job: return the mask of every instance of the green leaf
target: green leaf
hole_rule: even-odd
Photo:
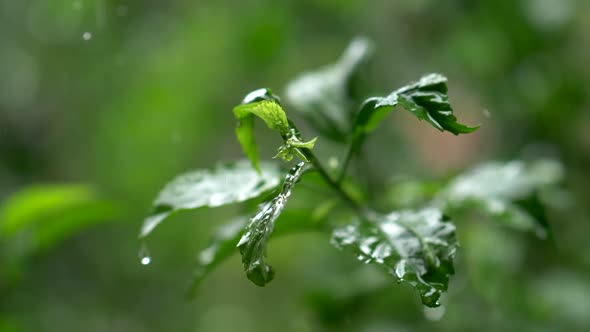
[[[15,281],[20,278],[24,265],[29,258],[51,248],[90,225],[112,220],[117,213],[116,209],[112,202],[102,199],[93,186],[83,184],[46,184],[26,187],[15,193],[0,205],[0,279]]]
[[[280,172],[278,166],[272,163],[265,162],[260,165],[260,173],[256,172],[247,161],[242,161],[219,164],[212,169],[197,170],[179,176],[165,186],[154,202],[154,212],[144,220],[139,237],[146,237],[164,220],[177,211],[193,209],[204,207],[216,207],[228,204],[240,202],[255,198],[267,192],[276,188],[280,185]]]
[[[312,126],[322,134],[334,140],[345,141],[349,133],[354,112],[363,95],[358,86],[359,76],[373,53],[373,47],[369,40],[362,38],[358,38],[352,41],[338,62],[316,71],[305,73],[289,84],[286,89],[286,97],[295,110],[303,114]]]
[[[281,213],[287,201],[296,182],[298,181],[304,170],[305,163],[301,162],[293,168],[285,178],[281,192],[273,199],[260,207],[257,213],[250,221],[246,228],[244,233],[237,246],[242,256],[242,260],[248,278],[255,284],[259,286],[264,286],[274,278],[274,271],[264,260],[266,249],[266,244],[273,231],[275,222]]]
[[[214,233],[209,241],[209,245],[198,254],[190,291],[190,296],[194,295],[204,278],[216,267],[235,253],[235,249],[243,233],[243,229],[247,224],[250,218],[240,217],[228,223],[221,225]],[[311,211],[291,210],[287,210],[282,212],[277,221],[282,221],[277,224],[273,233],[273,237],[304,231],[319,229],[322,224],[318,217],[314,218]]]
[[[456,118],[453,114],[453,110],[449,102],[447,92],[446,77],[439,74],[429,74],[422,77],[419,81],[396,90],[386,97],[373,97],[366,100],[361,107],[355,120],[353,132],[353,144],[358,147],[366,135],[373,131],[384,117],[398,105],[413,114],[420,120],[424,120],[440,131],[448,131],[456,135],[461,134],[470,133],[476,130],[479,126],[471,127],[458,123]]]
[[[548,189],[562,181],[563,177],[563,170],[561,165],[554,161],[543,160],[534,162],[513,161],[505,163],[493,162],[479,166],[454,179],[447,186],[438,196],[439,205],[449,211],[463,210],[473,206],[495,220],[521,230],[533,231],[541,237],[547,237],[549,226],[543,211],[543,207],[538,196],[543,190]]]
[[[455,236],[455,227],[452,223],[445,221],[441,211],[435,208],[428,208],[418,211],[405,210],[384,215],[371,215],[369,220],[357,221],[333,231],[332,242],[337,248],[352,250],[359,261],[368,264],[375,264],[383,267],[400,282],[408,283],[419,292],[423,304],[430,307],[438,307],[440,295],[447,289],[450,276],[454,274],[453,260],[458,246]]]
[[[284,144],[279,147],[278,152],[273,158],[280,158],[285,161],[291,161],[293,158],[293,156],[298,156],[301,160],[305,162],[310,162],[300,150],[301,149],[313,149],[318,138],[316,137],[306,142],[302,141],[300,136],[293,127],[286,136]]]
[[[257,147],[254,138],[254,116],[261,118],[270,129],[277,131],[282,135],[286,135],[289,129],[289,123],[285,113],[281,107],[277,102],[270,100],[263,100],[236,106],[233,110],[234,115],[238,121],[238,125],[236,128],[236,136],[245,154],[250,160],[254,168],[258,171],[260,171]],[[253,97],[249,95],[245,100],[249,100],[253,98],[255,100],[260,97]]]

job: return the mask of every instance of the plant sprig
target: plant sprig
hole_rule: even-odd
[[[539,193],[553,186],[561,180],[559,164],[543,161],[529,165],[519,162],[478,168],[458,177],[446,185],[440,184],[436,193],[420,205],[401,210],[389,209],[375,212],[360,197],[367,197],[366,193],[354,186],[354,178],[346,177],[350,161],[359,157],[367,136],[398,106],[437,129],[457,135],[471,133],[479,127],[461,124],[455,116],[448,97],[447,78],[440,74],[429,74],[382,97],[360,98],[358,79],[365,71],[374,47],[363,38],[355,40],[336,64],[303,75],[290,84],[287,90],[287,102],[319,132],[317,137],[306,140],[286,112],[280,98],[269,89],[263,88],[249,93],[233,111],[237,122],[236,137],[250,163],[243,161],[221,164],[211,170],[200,170],[181,176],[167,185],[156,200],[153,212],[145,221],[139,237],[144,238],[159,224],[177,211],[202,207],[214,207],[268,197],[268,193],[275,192],[270,199],[263,200],[253,217],[242,216],[232,223],[222,226],[207,248],[199,256],[193,286],[193,290],[211,269],[231,254],[234,247],[240,252],[247,277],[257,286],[264,286],[274,278],[275,272],[265,261],[267,244],[284,211],[288,211],[287,203],[297,182],[313,172],[339,199],[339,204],[329,200],[328,210],[312,223],[307,222],[286,224],[284,233],[310,228],[317,229],[320,224],[333,233],[331,243],[341,249],[351,251],[361,263],[379,265],[399,282],[406,282],[417,290],[424,305],[432,307],[440,305],[440,297],[447,289],[450,277],[454,274],[453,262],[458,246],[454,225],[450,218],[465,218],[465,209],[478,209],[516,229],[533,231],[540,235],[550,234]],[[295,157],[300,161],[283,177],[277,163],[260,161],[254,134],[256,118],[261,119],[269,129],[278,133],[283,141],[274,157],[290,163]],[[319,136],[344,144],[347,151],[344,161],[336,172],[326,169],[314,151]],[[307,201],[307,210],[300,218],[308,221],[322,202]],[[549,172],[551,176],[536,176],[526,171]],[[497,178],[506,178],[511,175],[510,181],[493,181]],[[337,205],[349,209],[335,209]]]

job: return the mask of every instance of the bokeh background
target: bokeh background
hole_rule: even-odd
[[[166,1],[110,0],[0,0],[0,202],[9,200],[16,193],[33,196],[58,185],[57,195],[40,205],[68,204],[68,200],[92,205],[88,225],[42,235],[42,245],[15,235],[0,238],[0,332],[39,331],[411,331],[590,331],[590,226],[588,222],[590,189],[590,2],[582,0],[401,0],[397,1],[315,0]],[[233,134],[232,108],[249,91],[266,85],[280,94],[288,82],[302,72],[334,62],[352,38],[360,34],[373,39],[377,51],[371,74],[382,95],[431,71],[448,75],[451,101],[463,122],[483,125],[476,134],[457,137],[437,131],[400,111],[391,116],[370,141],[367,153],[377,175],[387,179],[399,176],[438,178],[449,176],[481,161],[542,157],[559,158],[566,168],[566,192],[549,214],[556,238],[555,244],[478,219],[458,223],[461,245],[456,274],[440,309],[423,309],[415,293],[332,248],[324,233],[297,234],[273,239],[268,256],[278,275],[266,289],[253,286],[245,277],[237,254],[218,268],[202,283],[198,296],[189,302],[185,297],[197,251],[205,246],[214,227],[236,215],[238,206],[183,213],[161,227],[149,241],[153,262],[146,267],[139,263],[137,232],[159,188],[176,174],[242,156]],[[325,157],[342,152],[318,141]],[[272,156],[276,142],[268,142],[262,150],[265,156]],[[58,213],[39,222],[60,222]]]

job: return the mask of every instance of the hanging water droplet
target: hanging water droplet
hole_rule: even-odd
[[[92,33],[90,32],[84,32],[82,37],[83,37],[84,40],[87,41],[91,39],[92,37]]]
[[[445,307],[441,305],[441,306],[434,308],[424,307],[423,310],[425,317],[429,320],[433,321],[437,321],[443,318],[445,311]]]
[[[149,265],[151,261],[151,257],[147,256],[146,256],[142,258],[141,259],[141,264],[144,265]]]
[[[152,259],[151,258],[149,251],[146,244],[144,243],[142,243],[139,251],[140,263],[145,266],[150,264]]]

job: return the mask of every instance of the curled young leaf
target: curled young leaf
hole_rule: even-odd
[[[365,136],[376,128],[376,127],[384,117],[398,105],[413,114],[420,120],[424,120],[440,131],[448,131],[456,135],[470,133],[479,128],[479,126],[471,127],[458,123],[448,99],[446,81],[448,80],[443,75],[437,74],[429,74],[422,77],[419,81],[396,90],[386,97],[373,97],[366,100],[361,107],[354,122],[353,137],[353,145],[357,147],[361,145]]]
[[[279,147],[278,152],[273,158],[280,158],[285,161],[291,161],[293,158],[293,156],[298,156],[303,162],[310,162],[307,158],[299,149],[313,149],[318,138],[316,137],[306,142],[302,141],[299,133],[293,128],[291,128],[288,133],[288,134],[284,136],[284,144]]]
[[[281,107],[275,100],[265,100],[253,102],[236,106],[233,110],[234,115],[238,121],[238,125],[236,128],[236,136],[245,154],[250,160],[254,168],[258,171],[260,171],[257,147],[254,138],[254,115],[263,120],[270,129],[277,131],[282,135],[288,134],[289,124],[285,113]],[[256,100],[261,97],[257,95],[248,97],[244,100]]]
[[[264,260],[266,249],[266,244],[273,231],[275,222],[281,213],[287,201],[296,182],[298,181],[304,170],[305,163],[301,162],[293,168],[285,178],[281,192],[272,200],[262,205],[246,227],[245,232],[237,245],[242,256],[242,260],[248,278],[255,284],[259,286],[264,286],[274,278],[274,272],[270,265],[266,264]]]
[[[419,211],[408,210],[382,215],[371,215],[368,220],[358,220],[346,226],[334,230],[332,237],[332,243],[338,248],[352,250],[360,261],[366,264],[375,264],[383,267],[400,282],[408,283],[418,291],[424,305],[431,307],[439,306],[439,299],[442,293],[447,290],[449,279],[454,272],[453,261],[458,245],[455,235],[455,227],[452,223],[445,221],[441,211],[435,208],[427,208]]]
[[[359,78],[360,74],[373,53],[372,43],[366,38],[355,38],[350,44],[337,63],[331,65],[309,73],[305,73],[289,84],[286,89],[286,97],[295,110],[303,114],[312,126],[322,134],[329,138],[340,141],[345,141],[350,130],[352,117],[356,106],[364,98]]]
[[[154,212],[144,220],[139,237],[145,237],[151,233],[156,226],[175,212],[208,206],[213,207],[245,201],[259,196],[278,187],[280,183],[280,172],[278,166],[272,163],[265,162],[260,164],[260,173],[255,171],[246,160],[220,164],[212,169],[199,170],[180,175],[165,186],[158,196],[154,203]]]

